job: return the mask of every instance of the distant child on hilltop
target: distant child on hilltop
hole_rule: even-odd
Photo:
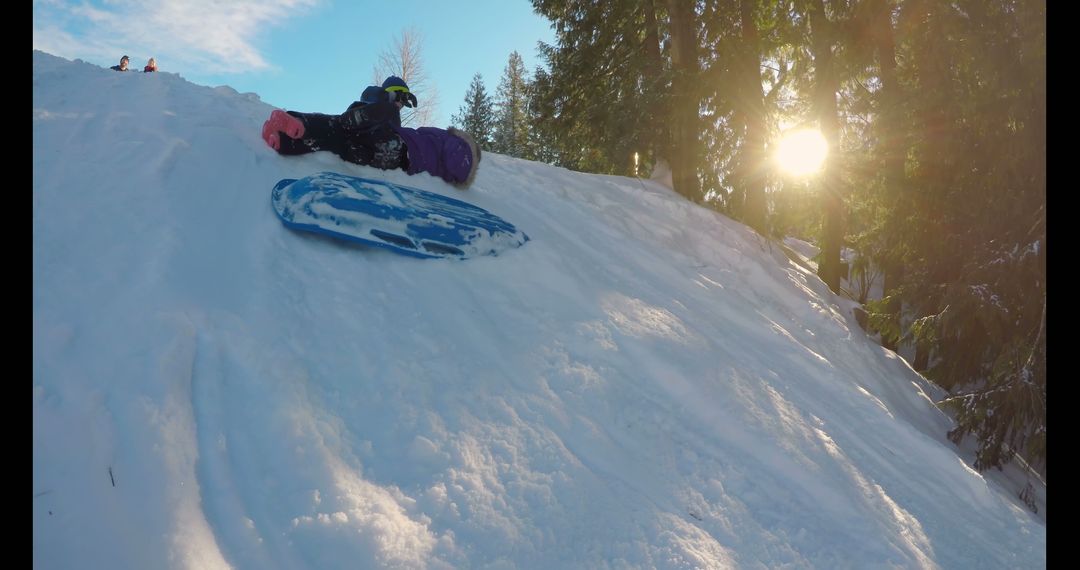
[[[109,68],[116,71],[129,71],[128,67],[129,59],[128,55],[123,55],[118,65]]]
[[[157,72],[157,66],[155,58],[151,57],[148,61],[147,65],[145,66],[143,71],[144,73],[153,72]]]
[[[355,101],[340,115],[274,110],[263,126],[262,136],[268,145],[282,155],[298,155],[323,150],[332,151],[346,161],[387,170],[402,168],[410,175],[426,171],[462,189],[469,186],[475,177],[481,155],[480,148],[469,135],[452,127],[448,130],[431,127],[409,128],[400,126],[400,110],[402,106],[413,107],[419,103],[401,78],[390,76],[379,86],[369,86],[363,92],[359,101]]]

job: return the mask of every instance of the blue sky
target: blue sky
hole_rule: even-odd
[[[224,3],[207,0],[139,0],[89,1],[34,0],[33,48],[70,59],[79,59],[107,67],[116,64],[122,54],[130,55],[132,67],[141,69],[149,57],[155,57],[161,71],[177,73],[193,82],[211,86],[228,85],[240,92],[255,92],[266,102],[282,108],[308,112],[341,113],[374,79],[374,70],[380,52],[391,48],[406,28],[417,32],[423,43],[421,55],[432,89],[417,93],[421,105],[438,105],[431,126],[445,127],[461,105],[473,75],[481,72],[488,93],[494,95],[511,51],[520,53],[530,73],[541,62],[536,51],[537,41],[554,42],[550,22],[535,13],[527,0],[500,0],[377,2],[317,0],[236,0]]]

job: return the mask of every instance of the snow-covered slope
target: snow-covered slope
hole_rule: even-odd
[[[121,73],[35,51],[33,87],[33,440],[33,558],[39,568],[1040,568],[1046,564],[1046,527],[1009,494],[970,468],[943,436],[950,422],[928,399],[931,389],[908,365],[864,337],[844,300],[739,223],[692,204],[655,182],[580,173],[487,153],[472,188],[463,193],[435,178],[355,166],[327,153],[281,158],[263,144],[258,130],[272,107],[253,94],[194,85],[173,73]],[[470,201],[515,223],[532,241],[503,255],[462,261],[413,259],[285,229],[272,212],[269,196],[275,182],[324,170],[377,177]]]

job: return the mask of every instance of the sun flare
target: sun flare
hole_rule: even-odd
[[[779,142],[775,156],[775,160],[780,168],[792,175],[799,176],[813,174],[821,168],[828,153],[828,145],[822,134],[817,129],[803,129],[786,133]]]

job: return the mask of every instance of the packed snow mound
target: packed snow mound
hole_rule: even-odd
[[[933,386],[859,331],[846,301],[749,229],[649,181],[579,173],[487,152],[473,187],[463,193],[434,177],[356,166],[324,152],[301,157],[278,157],[259,137],[271,107],[253,94],[191,84],[176,73],[125,73],[33,52],[33,552],[35,568],[1040,568],[1046,565],[1046,526],[999,486],[970,468],[943,436],[951,423],[932,403]],[[272,212],[269,195],[276,181],[326,170],[384,179],[468,201],[507,218],[532,239],[503,255],[462,261],[416,259],[287,230]]]

